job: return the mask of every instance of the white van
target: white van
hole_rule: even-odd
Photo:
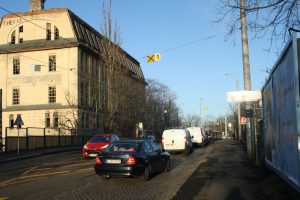
[[[205,140],[204,136],[200,127],[188,127],[187,129],[190,133],[191,137],[192,135],[192,140],[193,144],[197,145],[195,146],[200,146],[205,147]]]
[[[162,137],[162,145],[164,150],[171,152],[185,152],[188,154],[192,152],[193,152],[193,147],[190,134],[188,130],[186,129],[170,129],[164,131]]]

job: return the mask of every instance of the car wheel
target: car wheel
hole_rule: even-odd
[[[202,143],[202,148],[206,147],[205,146],[204,140]]]
[[[150,179],[151,173],[150,166],[148,165],[145,170],[144,173],[143,178],[144,176],[144,180],[148,181]]]
[[[166,164],[164,172],[165,171],[166,172],[170,172],[171,170],[171,160],[172,159],[168,158]]]
[[[108,180],[112,177],[109,175],[105,175],[103,176],[105,180]]]

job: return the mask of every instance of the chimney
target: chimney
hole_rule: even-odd
[[[30,0],[30,11],[36,11],[44,9],[44,2],[47,0]]]

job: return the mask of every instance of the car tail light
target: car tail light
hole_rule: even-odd
[[[161,142],[163,146],[164,142],[164,138],[162,138],[162,142]]]
[[[137,162],[134,156],[130,155],[132,156],[129,156],[128,161],[127,159],[126,165],[133,165],[137,164]]]
[[[100,160],[99,156],[96,156],[95,160],[96,164],[102,164],[101,160]]]

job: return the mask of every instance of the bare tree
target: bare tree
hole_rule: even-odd
[[[154,133],[160,138],[164,129],[174,127],[181,127],[181,122],[180,111],[176,103],[176,97],[172,94],[167,86],[153,79],[148,79],[147,82],[148,84],[146,88],[146,111],[145,129],[150,130]]]
[[[247,24],[250,31],[254,33],[255,37],[260,38],[265,36],[269,37],[270,43],[270,48],[275,41],[280,40],[284,43],[288,36],[288,28],[300,29],[299,10],[299,0],[270,0],[266,1],[262,0],[246,0],[245,7],[245,13],[247,16]],[[240,29],[240,0],[220,0],[217,10],[218,17],[217,22],[224,22],[224,20],[229,20],[227,24],[228,31],[228,35],[232,35]]]
[[[200,116],[195,114],[189,114],[184,118],[183,122],[183,126],[186,127],[200,127]]]
[[[126,52],[121,49],[121,38],[120,29],[116,20],[114,27],[112,21],[112,1],[110,0],[107,6],[103,0],[103,24],[101,30],[102,35],[104,36],[102,40],[102,49],[100,56],[103,61],[104,70],[106,86],[105,87],[105,92],[106,98],[103,105],[104,111],[102,117],[105,129],[110,132],[118,132],[122,131],[133,132],[138,121],[142,121],[143,116],[143,102],[145,102],[145,83],[143,77],[139,76],[128,68],[129,62],[136,63]]]

